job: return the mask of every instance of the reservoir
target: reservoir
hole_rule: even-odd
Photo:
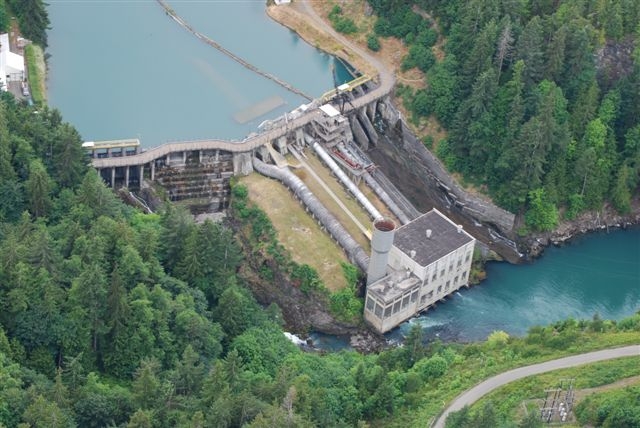
[[[216,138],[240,140],[257,129],[262,120],[272,119],[309,101],[250,71],[185,30],[169,17],[155,0],[120,1],[116,0],[87,0],[79,1],[51,0],[48,8],[52,28],[49,32],[48,87],[49,105],[60,110],[66,120],[76,127],[85,141],[139,138],[144,147],[153,147],[166,142]],[[335,86],[331,66],[334,59],[302,41],[296,34],[268,18],[263,1],[170,1],[169,5],[197,30],[257,67],[276,76],[312,97],[318,97]],[[266,114],[241,123],[233,118],[257,105],[270,101],[277,107]],[[337,61],[336,70],[338,85],[351,79],[344,66]],[[272,102],[276,96],[283,102]]]
[[[71,122],[86,140],[140,138],[144,146],[150,147],[169,141],[210,138],[240,139],[254,131],[262,120],[273,118],[306,102],[303,98],[248,70],[199,40],[172,21],[155,1],[86,0],[78,1],[50,0],[49,65],[48,90],[50,105],[59,109],[65,120]],[[515,335],[524,334],[531,326],[551,323],[568,317],[591,318],[596,312],[603,318],[620,319],[640,309],[640,228],[593,234],[578,238],[566,246],[549,248],[541,258],[530,264],[514,266],[503,263],[490,263],[487,268],[488,279],[478,286],[462,290],[434,309],[391,332],[390,339],[400,339],[413,323],[421,323],[427,337],[461,341],[482,340],[494,330],[503,330]],[[313,96],[318,96],[333,87],[331,57],[306,44],[293,33],[267,18],[262,1],[174,1],[168,3],[196,29],[248,61]],[[234,115],[275,96],[282,98],[285,103],[263,116],[242,124],[234,119]],[[350,80],[343,67],[337,67],[340,81]]]

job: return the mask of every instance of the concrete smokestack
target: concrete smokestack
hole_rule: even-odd
[[[372,250],[369,264],[367,272],[367,285],[374,283],[385,276],[389,252],[393,244],[396,226],[392,220],[386,219],[379,219],[374,222],[373,233],[371,243]]]

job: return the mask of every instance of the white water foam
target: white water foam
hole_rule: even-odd
[[[287,339],[296,345],[300,346],[306,344],[306,341],[301,339],[297,336],[294,334],[287,332],[283,332],[283,333]]]

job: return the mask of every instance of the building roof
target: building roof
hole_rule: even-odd
[[[411,257],[411,252],[415,250],[414,260],[421,266],[427,266],[475,239],[461,228],[463,226],[458,226],[437,210],[433,209],[405,225],[397,229],[394,238],[394,247]],[[431,230],[429,239],[428,236],[428,230]]]
[[[24,70],[24,61],[22,56],[12,52],[10,50],[9,38],[7,33],[5,33],[0,35],[0,65],[3,69],[3,76],[10,73],[23,72]]]
[[[412,290],[420,286],[421,281],[409,271],[397,271],[389,268],[389,274],[374,283],[367,286],[367,290],[380,300],[386,304],[405,294],[407,291]]]
[[[326,115],[330,117],[334,117],[340,115],[340,112],[334,107],[330,104],[325,104],[319,107],[321,111],[323,111]]]

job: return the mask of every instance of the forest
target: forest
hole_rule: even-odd
[[[637,342],[640,331],[640,313],[619,322],[570,320],[547,327],[534,328],[526,338],[511,338],[505,333],[495,333],[484,343],[467,345],[432,343],[424,345],[420,327],[413,329],[403,345],[377,354],[303,352],[282,335],[283,319],[278,306],[260,307],[246,287],[247,276],[275,281],[268,271],[249,272],[245,257],[258,250],[281,258],[277,242],[267,241],[266,247],[241,248],[231,224],[195,223],[187,210],[168,205],[158,214],[145,214],[121,202],[87,163],[79,135],[56,111],[19,104],[6,92],[0,100],[0,358],[0,426],[5,427],[275,427],[322,427],[413,426],[437,414],[442,403],[485,377],[508,368],[577,351]],[[269,233],[269,220],[247,201],[242,187],[235,189],[231,217],[253,237]],[[517,426],[518,418],[485,408],[477,417],[467,411],[462,417]],[[290,265],[288,273],[310,292],[321,287],[307,270]],[[617,375],[636,376],[640,366],[637,362]],[[638,408],[626,416],[633,422],[640,412]]]
[[[497,331],[484,342],[471,344],[424,343],[420,328],[412,329],[402,347],[393,347],[376,354],[304,352],[284,337],[282,315],[277,305],[259,306],[247,287],[247,280],[277,281],[271,266],[253,269],[246,259],[255,253],[268,254],[303,291],[324,293],[315,273],[291,263],[275,239],[268,218],[246,198],[246,188],[234,187],[229,222],[196,224],[186,210],[169,204],[156,214],[145,214],[123,203],[88,165],[78,132],[56,110],[21,104],[5,92],[0,97],[0,428],[107,427],[397,427],[422,426],[442,411],[442,404],[487,377],[507,369],[573,353],[639,342],[640,312],[620,321],[567,319],[545,327],[534,327],[521,339]],[[618,413],[620,403],[637,396],[637,388],[610,394],[597,394],[577,413],[583,422],[634,426],[640,424],[640,407],[631,405]],[[538,427],[539,421],[517,415],[494,400],[477,409],[465,409],[453,417],[447,426]],[[617,129],[631,109],[623,83],[614,84],[621,98],[597,94],[598,107],[586,123],[599,120],[605,131],[604,146],[636,128]],[[46,12],[42,1],[8,1],[20,20],[46,46]],[[621,377],[640,376],[640,363],[637,358],[597,368],[591,386],[603,385]],[[329,297],[329,304],[345,320],[362,311],[351,290]],[[560,97],[561,91],[550,81],[532,92],[521,91],[521,96]],[[564,112],[560,98],[550,111],[528,112],[540,120],[554,120]],[[442,3],[443,25],[452,30],[456,2]],[[451,140],[449,154],[459,167],[464,150]],[[497,80],[511,82],[516,64],[506,66]],[[542,185],[541,201],[548,201],[551,191]],[[633,157],[623,157],[631,169],[638,166]],[[344,272],[355,282],[354,271],[346,267]],[[614,109],[608,116],[603,105]],[[395,25],[390,15],[388,29]]]
[[[42,0],[0,0],[0,30],[5,31],[8,27],[10,16],[16,16],[22,36],[32,41],[44,49],[47,47],[47,34],[46,32],[49,27],[50,22],[46,8],[46,3]]]
[[[640,167],[640,67],[640,3],[634,0],[579,0],[567,2],[512,0],[414,0],[369,0],[370,4],[378,17],[370,40],[392,36],[403,40],[409,52],[402,64],[403,68],[417,67],[425,73],[426,88],[417,90],[399,85],[397,91],[417,123],[423,117],[435,116],[448,135],[438,142],[425,141],[451,171],[460,172],[465,182],[486,192],[498,205],[524,217],[526,226],[520,232],[554,229],[560,219],[574,219],[585,210],[598,211],[607,203],[623,214],[631,211],[633,199],[637,199]],[[440,33],[444,41],[443,52],[437,59],[434,47]]]

